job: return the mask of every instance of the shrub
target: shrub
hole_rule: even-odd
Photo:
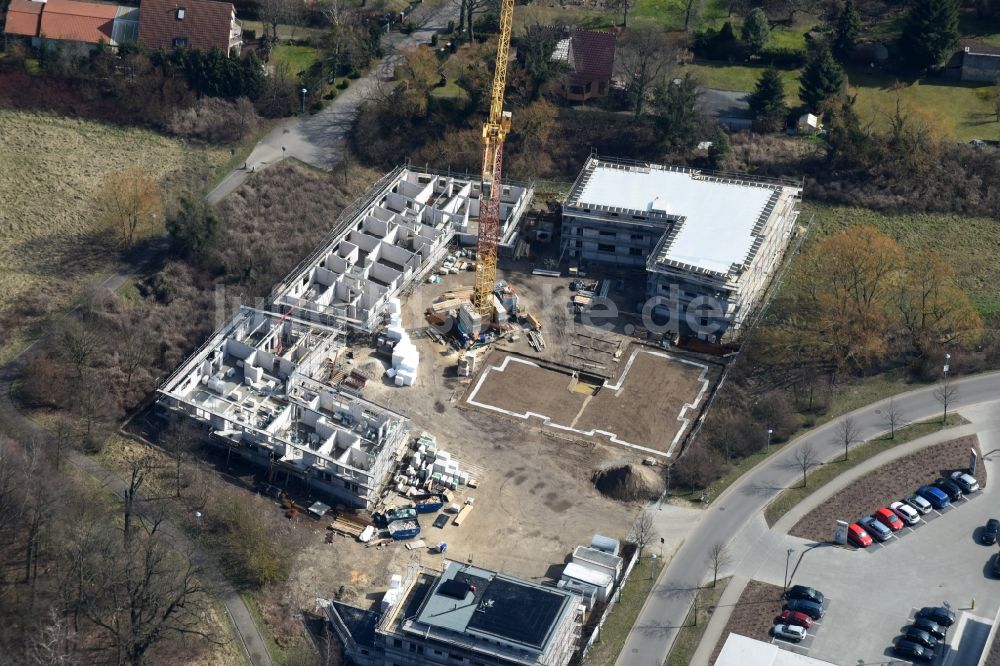
[[[454,33],[455,29],[455,21],[453,20],[449,20],[447,26],[447,34],[451,34]]]
[[[256,40],[256,31],[253,29],[245,29],[243,32],[244,41],[251,42]]]
[[[349,86],[349,82],[348,79],[344,79],[339,83],[336,85],[337,89],[343,90],[347,88]]]
[[[806,55],[804,51],[790,48],[771,48],[763,50],[760,54],[760,59],[769,64],[776,67],[788,69],[797,69],[803,67],[806,61]]]
[[[432,35],[430,42],[430,46],[435,47],[438,45],[438,37],[437,33],[436,33]]]
[[[356,80],[361,77],[361,73],[358,69],[353,69],[347,74],[347,78],[352,80]]]
[[[672,466],[671,473],[671,483],[674,488],[689,490],[704,489],[720,476],[722,468],[719,458],[707,447],[696,443],[684,452]]]
[[[210,97],[202,97],[193,107],[176,110],[171,116],[167,124],[169,131],[174,135],[198,142],[212,144],[221,144],[236,143],[253,132],[257,126],[259,119],[250,101],[243,97],[233,102],[228,102],[222,99]]]

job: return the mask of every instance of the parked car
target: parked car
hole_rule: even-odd
[[[924,631],[939,640],[944,640],[946,633],[946,629],[930,619],[917,616],[911,626]]]
[[[433,522],[433,526],[437,528],[442,529],[446,526],[451,518],[448,514],[444,513],[440,513]]]
[[[813,601],[802,599],[790,599],[785,604],[782,610],[796,611],[804,613],[814,621],[822,618],[825,612],[822,606]]]
[[[941,626],[945,627],[949,627],[954,624],[956,617],[955,613],[948,609],[943,607],[923,607],[917,614],[917,618],[927,618]]]
[[[806,629],[800,626],[784,624],[780,624],[773,626],[773,636],[794,642],[798,642],[802,640],[806,637],[807,633]]]
[[[874,515],[877,520],[894,532],[898,531],[905,526],[899,516],[891,509],[883,507],[877,510]]]
[[[892,534],[891,530],[872,516],[867,516],[858,520],[858,524],[865,528],[872,537],[879,541],[885,541],[890,538]]]
[[[910,640],[900,639],[894,647],[895,655],[915,661],[930,661],[934,657],[934,652]]]
[[[950,479],[960,487],[962,491],[968,494],[979,490],[979,485],[975,478],[966,472],[956,471],[950,475]]]
[[[918,494],[914,493],[904,499],[905,503],[917,510],[921,514],[928,514],[933,508],[929,501]]]
[[[794,585],[784,593],[784,597],[788,599],[806,599],[822,605],[825,598],[822,592],[810,587],[799,585]]]
[[[992,575],[996,577],[1000,577],[1000,553],[993,555],[991,559],[991,571]]]
[[[981,534],[981,542],[986,545],[992,545],[997,542],[998,534],[1000,531],[1000,521],[994,518],[990,518],[986,523]]]
[[[948,495],[949,499],[953,502],[962,498],[963,496],[962,490],[958,484],[944,477],[940,477],[933,482],[933,486],[938,488]]]
[[[897,501],[890,504],[889,508],[907,525],[913,525],[920,521],[920,514],[915,508],[906,503],[901,501]]]
[[[919,487],[917,494],[929,502],[934,509],[940,510],[950,505],[950,500],[948,495],[937,487],[929,485]]]
[[[807,629],[812,626],[812,619],[807,615],[799,611],[784,610],[781,614],[777,623],[800,626]]]
[[[938,640],[932,636],[927,632],[916,627],[910,626],[906,631],[905,638],[931,650],[934,650],[938,644]]]
[[[873,541],[871,536],[857,523],[853,523],[848,526],[847,537],[849,542],[860,548],[865,548],[871,545]]]

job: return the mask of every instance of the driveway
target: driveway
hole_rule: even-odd
[[[762,511],[769,501],[784,488],[791,487],[799,482],[800,473],[794,461],[795,451],[809,443],[819,459],[828,460],[844,453],[837,439],[837,427],[842,417],[802,435],[743,476],[707,508],[700,523],[661,574],[628,637],[617,662],[619,666],[662,666],[692,603],[694,591],[710,577],[707,555],[713,545],[720,542],[728,544],[740,539],[747,529],[759,529],[763,522]],[[994,372],[954,381],[958,394],[951,407],[960,408],[994,400],[1000,395],[1000,373]],[[925,419],[941,414],[941,407],[933,395],[934,387],[930,386],[894,397],[895,404],[909,421]],[[887,400],[851,412],[862,439],[869,439],[886,431],[883,413]]]
[[[207,201],[214,205],[240,186],[250,173],[263,169],[287,157],[292,157],[312,166],[331,171],[344,157],[347,138],[363,102],[372,97],[379,87],[392,80],[395,68],[402,60],[402,50],[430,42],[432,35],[445,29],[449,20],[457,19],[457,4],[449,1],[445,1],[436,8],[427,7],[423,18],[414,13],[421,26],[408,36],[394,31],[383,39],[383,48],[386,55],[363,76],[353,82],[319,113],[285,119],[259,141],[246,161],[246,168],[235,169],[207,195]]]

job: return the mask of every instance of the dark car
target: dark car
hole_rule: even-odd
[[[923,607],[917,614],[917,618],[926,618],[944,627],[949,627],[954,624],[956,617],[955,613],[948,609],[943,607]]]
[[[797,611],[806,614],[815,621],[823,617],[824,611],[821,605],[809,600],[803,599],[791,599],[785,603],[783,610]]]
[[[933,485],[946,493],[951,501],[956,501],[962,498],[963,494],[959,485],[949,479],[941,477],[934,481]]]
[[[822,592],[810,587],[800,585],[796,585],[789,588],[784,594],[785,598],[790,599],[805,599],[816,603],[822,605],[825,598]]]
[[[440,513],[434,521],[432,526],[442,529],[446,526],[449,521],[450,516],[444,513]]]
[[[917,617],[913,622],[911,626],[920,630],[924,631],[939,640],[944,640],[946,633],[946,629],[942,627],[932,620],[927,618]]]
[[[934,509],[939,510],[951,504],[947,493],[936,487],[931,485],[926,485],[921,487],[917,490],[917,494],[929,502]]]
[[[1000,553],[994,554],[991,558],[991,573],[996,577],[1000,577]]]
[[[932,651],[910,640],[902,639],[898,641],[894,647],[895,654],[901,657],[909,659],[913,661],[930,661],[934,655]]]
[[[906,629],[905,638],[934,651],[938,644],[938,640],[925,631],[912,626]]]
[[[986,522],[981,535],[981,540],[984,545],[994,545],[997,541],[998,533],[1000,533],[1000,523],[997,519],[991,518]]]

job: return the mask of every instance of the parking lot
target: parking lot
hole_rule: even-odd
[[[833,599],[823,619],[803,642],[796,645],[777,640],[773,641],[787,649],[837,664],[909,663],[893,654],[892,646],[922,606],[946,606],[957,614],[957,622],[948,630],[944,646],[939,647],[932,664],[978,664],[982,649],[1000,608],[1000,580],[990,574],[990,560],[999,547],[982,545],[977,538],[987,518],[1000,517],[1000,492],[997,488],[997,454],[1000,450],[1000,432],[996,417],[990,414],[978,436],[989,480],[983,488],[943,509],[925,514],[917,525],[901,529],[888,540],[863,550],[784,535],[770,540],[764,551],[752,557],[761,564],[754,578],[781,585],[788,553],[792,583],[815,587]]]

